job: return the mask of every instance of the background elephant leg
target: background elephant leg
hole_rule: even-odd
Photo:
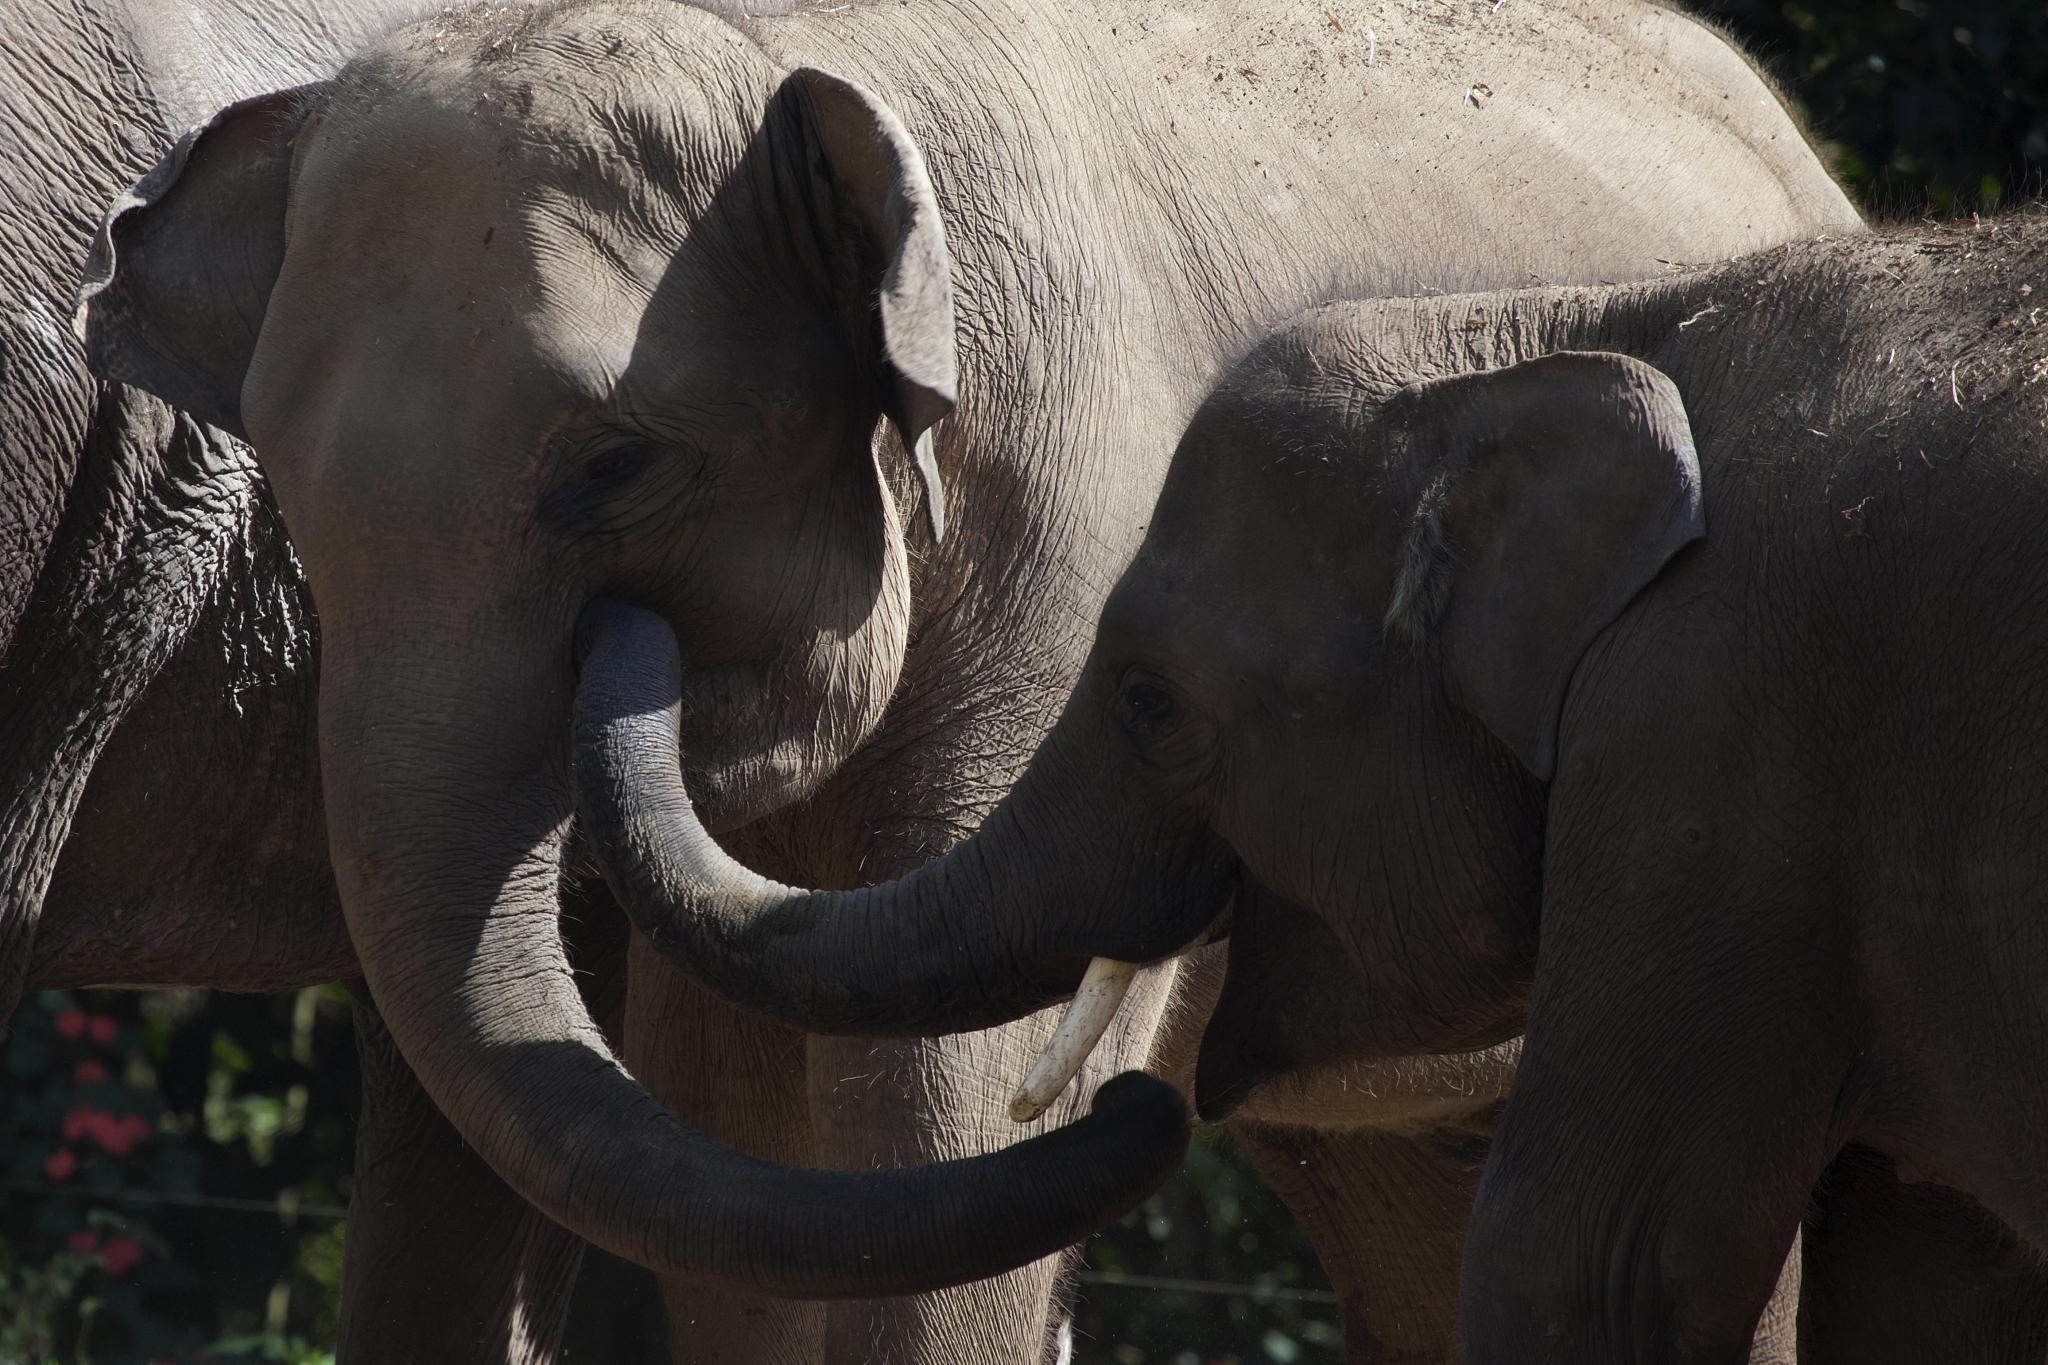
[[[1818,1187],[1805,1230],[1805,1279],[1800,1311],[1800,1360],[1808,1365],[1883,1365],[1938,1361],[1960,1365],[2038,1365],[2048,1357],[2048,1267],[1968,1196],[1940,1185],[1900,1182],[1891,1158],[1853,1144],[1838,1155]]]
[[[1338,1298],[1347,1362],[1449,1362],[1457,1359],[1459,1264],[1466,1226],[1498,1111],[1490,1105],[1469,1118],[1417,1134],[1234,1123],[1228,1129],[1268,1184],[1284,1201],[1310,1240]],[[1801,1259],[1796,1245],[1770,1304],[1759,1323],[1751,1355],[1752,1365],[1794,1365],[1795,1323],[1800,1301]]]
[[[821,1131],[820,1161],[850,1168],[919,1164],[1001,1147],[1021,1132],[1003,1112],[1011,1090],[1031,1061],[1030,1048],[1004,1036],[1009,1030],[917,1042],[814,1038],[810,1046],[812,1101]],[[961,1360],[983,1365],[1036,1365],[1043,1360],[1057,1267],[1056,1257],[1002,1276],[922,1296],[831,1305],[824,1360],[886,1361],[890,1365],[950,1365]]]
[[[356,1012],[363,1092],[346,1247],[337,1359],[344,1365],[437,1365],[441,1362],[518,1365],[554,1360],[583,1243],[536,1212],[508,1188],[463,1141],[421,1090],[371,1004],[358,1002]]]
[[[810,1040],[811,1101],[822,1163],[855,1168],[912,1165],[996,1150],[1083,1113],[1097,1085],[1115,1073],[1144,1065],[1174,977],[1170,968],[1142,975],[1088,1064],[1042,1121],[1021,1128],[1008,1118],[1007,1105],[1057,1016],[1054,1010],[997,1030],[905,1043],[815,1037]],[[1056,1358],[1057,1325],[1050,1323],[1061,1258],[1052,1256],[1007,1275],[934,1294],[832,1305],[825,1344],[825,1361],[877,1361],[895,1365],[1035,1365]]]
[[[1338,1297],[1347,1362],[1405,1362],[1432,1365],[1457,1359],[1457,1285],[1464,1230],[1484,1159],[1491,1126],[1483,1123],[1414,1135],[1364,1130],[1334,1131],[1244,1123],[1231,1123],[1228,1129],[1270,1188],[1284,1201],[1309,1239]]]
[[[363,1091],[346,1246],[338,1359],[344,1365],[536,1365],[557,1360],[584,1243],[533,1209],[499,1179],[443,1118],[398,1052],[375,1009],[359,991],[356,1018]],[[572,898],[563,926],[594,1017],[609,1029],[616,1027],[623,995],[625,934],[623,916],[612,906],[580,907]],[[631,1305],[608,1304],[609,1342],[631,1342]],[[600,1358],[612,1365],[659,1361],[656,1355],[610,1350]]]
[[[681,1120],[749,1154],[786,1163],[816,1165],[805,1095],[803,1035],[732,1006],[689,981],[636,935],[630,949],[625,1060],[634,1077]],[[825,1325],[822,1306],[683,1280],[667,1280],[660,1286],[671,1358],[679,1365],[714,1362],[785,1365],[818,1360]]]

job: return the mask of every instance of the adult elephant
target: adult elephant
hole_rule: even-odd
[[[906,870],[972,828],[1029,753],[1078,666],[1099,596],[1135,543],[1173,440],[1219,365],[1270,321],[1336,287],[1378,293],[1490,281],[1631,276],[1857,221],[1762,82],[1708,30],[1651,4],[1388,18],[1364,35],[1318,7],[854,5],[731,19],[676,6],[594,5],[448,17],[371,48],[334,82],[233,107],[144,183],[108,226],[89,328],[100,367],[252,438],[307,568],[322,623],[321,746],[329,832],[353,941],[392,1036],[441,1109],[510,1185],[566,1225],[667,1270],[672,1226],[644,1209],[645,1192],[687,1189],[665,1118],[613,1069],[565,970],[554,914],[565,857],[570,633],[583,603],[604,591],[652,605],[691,641],[690,776],[714,823],[784,875],[840,885]],[[712,1005],[643,951],[628,995],[626,1059],[652,1092],[711,1131],[769,1155],[869,1166],[985,1147],[1006,1132],[999,1085],[1044,1029],[888,1046],[809,1039]],[[670,1283],[671,1316],[686,1352],[1013,1359],[1039,1352],[1050,1266],[945,1296],[834,1313]],[[1109,1055],[1142,1057],[1155,1016],[1137,1011]]]
[[[1195,1089],[1205,1116],[1233,1114],[1279,1077],[1359,1058],[1471,1049],[1529,1028],[1463,1256],[1464,1360],[1739,1361],[1817,1181],[1838,1180],[1890,1204],[1879,1229],[1924,1228],[1918,1284],[1848,1216],[1816,1221],[1816,1265],[1838,1257],[1921,1311],[1887,1334],[1821,1295],[1803,1359],[2038,1360],[2048,1203],[2033,1175],[2048,1092],[2027,1070],[2048,1029],[2040,991],[2038,813],[2048,804],[2040,658],[2048,633],[2048,578],[2029,546],[2048,499],[2047,319],[2027,296],[2048,267],[2048,216],[1989,228],[1806,243],[1660,284],[1327,305],[1279,329],[1221,383],[1183,439],[1143,547],[1109,599],[1085,673],[1028,772],[974,838],[901,882],[850,892],[792,891],[736,866],[695,823],[675,766],[676,641],[662,619],[615,603],[591,608],[577,731],[586,825],[618,895],[657,941],[736,998],[814,1027],[977,1028],[1069,991],[1089,954],[1148,962],[1229,923],[1229,976],[1204,1035]]]
[[[168,151],[176,164],[192,143],[173,134],[210,117],[220,102],[331,74],[345,52],[417,13],[418,5],[308,8],[225,3],[164,9],[35,4],[0,17],[0,145],[8,154],[0,379],[8,557],[0,565],[6,676],[0,742],[8,802],[0,832],[0,1008],[10,1012],[25,988],[109,981],[273,989],[357,974],[329,870],[313,756],[311,603],[262,478],[233,428],[124,385],[93,380],[73,322],[78,268],[113,192]],[[551,1298],[564,1306],[579,1243],[508,1197],[487,1170],[417,1141],[418,1109],[371,1012],[365,1050],[369,1097],[350,1251],[351,1355],[381,1359],[516,1355]],[[773,1217],[753,1217],[706,1255],[706,1269],[753,1286],[797,1274],[785,1287],[805,1292],[920,1288],[975,1274],[971,1247],[938,1254],[905,1280],[900,1272],[934,1251],[932,1214],[898,1178],[776,1172],[689,1138],[676,1149],[770,1191]],[[1140,1088],[1120,1117],[1096,1124],[1098,1138],[1148,1151],[1116,1200],[1133,1198],[1172,1167],[1173,1100]],[[424,1281],[443,1302],[390,1301],[388,1194],[423,1194],[405,1208],[404,1246],[442,1252]],[[472,1218],[477,1201],[511,1211],[479,1250],[474,1221],[459,1246],[431,1235],[449,1206]],[[1048,1226],[1045,1250],[1057,1249],[1103,1213],[1105,1188],[1053,1195],[1083,1222]],[[888,1224],[916,1229],[916,1248],[885,1248]],[[879,1215],[883,1224],[830,1233],[829,1220]],[[841,1246],[806,1262],[804,1245],[838,1236]],[[436,1188],[408,1187],[422,1164],[440,1177]]]
[[[134,387],[94,379],[74,320],[81,266],[108,202],[224,103],[330,75],[352,50],[424,11],[418,0],[338,0],[317,4],[200,0],[175,5],[33,0],[0,8],[0,801],[0,1018],[11,1014],[26,990],[110,982],[274,991],[358,975],[327,857],[313,726],[317,644],[309,595],[260,471],[235,436]],[[554,1335],[574,1269],[580,1244],[516,1200],[437,1123],[368,1006],[359,1006],[368,1105],[360,1129],[347,1292],[349,1335],[370,1358],[501,1359],[524,1331]],[[404,1246],[411,1262],[397,1275],[378,1271],[386,1242]],[[380,1226],[402,1200],[404,1226]],[[487,1306],[458,1317],[449,1302]]]

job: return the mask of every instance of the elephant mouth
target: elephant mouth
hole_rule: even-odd
[[[1081,982],[1061,1019],[1022,1082],[1008,1109],[1011,1119],[1019,1123],[1030,1122],[1045,1112],[1087,1061],[1097,1043],[1108,1030],[1140,966],[1109,957],[1090,958]],[[1173,955],[1179,956],[1229,937],[1234,922],[1238,896],[1233,893],[1201,933]]]

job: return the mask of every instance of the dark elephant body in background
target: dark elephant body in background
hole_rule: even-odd
[[[586,792],[613,882],[676,958],[735,996],[802,1022],[923,1029],[982,1024],[1069,990],[1084,955],[1144,961],[1198,938],[1231,902],[1228,980],[1205,1034],[1195,1089],[1205,1115],[1230,1114],[1288,1075],[1356,1057],[1476,1047],[1528,1022],[1524,1049],[1464,1250],[1464,1356],[1476,1362],[1738,1360],[1823,1171],[1852,1201],[1815,1221],[1814,1356],[2026,1360],[2039,1341],[2048,1210],[2036,1180],[2048,1091],[2028,1078],[2043,1042],[2039,826],[2048,813],[2048,574],[2036,549],[2048,493],[2048,218],[2033,214],[1961,229],[1808,244],[1651,285],[1338,304],[1307,313],[1257,348],[1207,402],[1182,443],[1143,547],[1107,603],[1088,666],[1046,746],[976,838],[902,882],[858,893],[793,893],[732,865],[674,803],[624,829],[667,773],[658,688],[587,711],[585,758],[611,774]],[[937,915],[999,928],[919,954]],[[1847,1310],[1836,1296],[1858,1274],[1895,1302]],[[638,712],[640,737],[599,717]]]
[[[976,8],[860,4],[727,22],[675,5],[453,15],[369,51],[335,87],[288,92],[230,110],[114,229],[113,277],[93,316],[100,364],[255,437],[319,599],[328,818],[355,944],[397,1044],[479,1154],[552,1214],[626,1253],[673,1270],[675,1220],[645,1208],[647,1190],[683,1198],[667,1119],[616,1072],[565,967],[552,913],[568,808],[564,742],[571,623],[592,592],[627,593],[691,639],[691,780],[755,858],[805,880],[848,884],[905,870],[973,826],[1037,740],[1081,659],[1087,620],[1136,540],[1171,444],[1222,362],[1273,320],[1340,286],[1366,292],[1637,275],[1857,221],[1753,71],[1691,19],[1654,5],[1385,19],[1369,53],[1317,6],[1021,8],[994,21]],[[905,1046],[804,1038],[710,1003],[637,948],[621,1026],[634,1076],[706,1129],[772,1157],[870,1167],[987,1148],[1006,1137],[999,1090],[1040,1029]],[[670,1306],[686,1351],[1009,1359],[1038,1353],[1051,1267],[927,1300],[833,1313],[671,1283]],[[543,1355],[556,1317],[515,1284],[475,1296],[488,1317],[453,1337],[493,1356],[516,1329]],[[523,1222],[449,1132],[434,1132],[497,1247]],[[360,1323],[416,1282],[398,1242],[349,1287]],[[1142,1058],[1157,1016],[1136,1011],[1105,1056]]]

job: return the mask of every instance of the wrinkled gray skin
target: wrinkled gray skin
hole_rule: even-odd
[[[674,1270],[670,1227],[646,1193],[679,1189],[667,1122],[612,1067],[564,968],[553,913],[566,820],[569,633],[585,601],[607,591],[653,606],[691,642],[690,775],[714,822],[786,875],[845,884],[906,869],[972,827],[1039,737],[1078,666],[1101,593],[1134,546],[1170,445],[1221,364],[1269,322],[1325,293],[1633,276],[1856,220],[1767,91],[1739,58],[1686,18],[1652,8],[1376,20],[1375,63],[1318,8],[1097,6],[1077,14],[862,4],[729,23],[681,8],[595,8],[446,22],[378,46],[337,85],[234,110],[116,226],[114,281],[93,309],[102,366],[250,433],[305,563],[322,616],[321,741],[330,833],[353,941],[396,1045],[478,1154],[548,1213],[602,1243]],[[890,1047],[803,1039],[703,1002],[640,953],[625,1014],[635,1076],[705,1129],[771,1155],[869,1166],[977,1150],[1006,1136],[1001,1093],[1041,1029]],[[913,1358],[1036,1354],[1050,1267],[924,1301],[823,1314],[671,1284],[672,1319],[691,1350]],[[1156,1016],[1139,1009],[1106,1060],[1142,1057]],[[940,513],[933,474],[952,484],[948,536],[935,546],[922,525]],[[904,447],[939,419],[935,469],[917,470]]]
[[[34,1],[0,8],[0,526],[0,948],[0,1018],[30,989],[109,982],[276,990],[358,975],[326,853],[313,735],[315,645],[309,596],[260,473],[243,443],[137,389],[94,380],[73,321],[82,262],[108,201],[225,102],[328,75],[361,43],[432,8],[415,0],[352,0],[316,5],[239,0],[133,5]],[[556,1335],[581,1244],[517,1199],[442,1126],[367,1005],[359,1009],[367,1111],[360,1120],[343,1349],[376,1360],[505,1359],[522,1331]],[[481,1306],[468,1318],[449,1313],[451,1302]]]
[[[1738,1361],[1823,1172],[1862,1201],[1817,1214],[1809,1247],[1808,1359],[2038,1359],[2048,1210],[2037,1180],[2047,1095],[2029,1069],[2048,1036],[2038,985],[2048,697],[2048,581],[2036,549],[2048,505],[2047,216],[1969,230],[1816,242],[1652,285],[1329,305],[1260,344],[1205,404],[1181,444],[1143,547],[1109,599],[1077,691],[1024,777],[977,836],[901,883],[850,894],[788,892],[732,864],[691,822],[687,802],[638,803],[675,769],[641,741],[662,721],[619,694],[583,717],[586,803],[611,880],[665,945],[733,996],[806,1022],[925,1029],[986,1023],[1057,994],[1089,953],[1143,962],[1197,938],[1231,904],[1228,978],[1203,1040],[1195,1090],[1205,1115],[1230,1113],[1281,1077],[1355,1057],[1483,1046],[1527,1021],[1521,1063],[1479,1191],[1463,1259],[1462,1357],[1472,1363]],[[1842,1277],[1862,1274],[1918,1310],[1845,1314]],[[942,954],[924,950],[941,909],[954,927]],[[1883,1244],[1908,1227],[1933,1235],[1901,1251]]]

